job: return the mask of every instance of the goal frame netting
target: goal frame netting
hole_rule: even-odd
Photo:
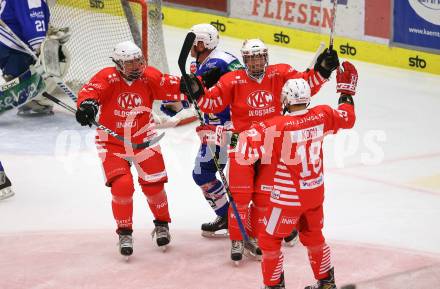
[[[70,39],[65,45],[71,56],[70,68],[63,80],[76,91],[97,72],[107,66],[113,66],[110,58],[113,48],[117,43],[127,40],[131,40],[141,48],[150,66],[154,66],[166,74],[169,70],[165,50],[162,23],[161,0],[58,0],[50,4],[51,16],[50,24],[57,28],[69,27],[71,35]]]

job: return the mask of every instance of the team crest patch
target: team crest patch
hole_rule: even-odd
[[[130,92],[125,92],[127,93],[122,93],[118,96],[117,100],[120,107],[124,109],[132,109],[138,107],[142,105],[142,98],[139,94]]]
[[[248,95],[247,100],[247,104],[251,107],[255,109],[262,109],[270,107],[273,103],[274,96],[273,98],[273,96],[270,92],[262,90],[258,90],[253,92]]]

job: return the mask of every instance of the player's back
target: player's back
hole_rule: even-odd
[[[271,161],[268,165],[263,163],[260,167],[259,175],[256,182],[257,189],[272,187],[271,201],[282,205],[291,206],[311,206],[323,200],[324,194],[323,161],[322,145],[324,137],[328,132],[333,132],[333,109],[325,105],[314,107],[310,109],[273,118],[264,124],[268,127],[275,126],[277,131],[282,133],[279,137],[275,137]]]
[[[0,17],[6,24],[19,38],[33,49],[35,49],[40,46],[45,37],[48,25],[50,13],[46,1],[23,1],[9,0],[7,1],[2,1]],[[0,28],[0,42],[4,45],[16,50],[25,51],[18,42],[13,39],[5,29]]]

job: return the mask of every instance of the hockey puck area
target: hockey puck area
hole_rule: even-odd
[[[117,251],[117,235],[112,230],[98,231],[44,232],[0,234],[0,288],[16,289],[33,288],[76,288],[112,288],[187,289],[227,289],[231,288],[250,289],[260,288],[262,284],[260,269],[260,262],[245,257],[237,268],[229,258],[230,244],[228,239],[217,238],[209,239],[201,237],[199,231],[171,230],[172,240],[165,253],[154,245],[147,230],[134,231],[134,252],[127,262]],[[331,248],[337,283],[342,287],[346,284],[357,284],[349,288],[401,289],[403,284],[410,282],[415,285],[407,288],[430,288],[429,284],[433,284],[440,279],[440,256],[419,252],[347,242],[329,241]],[[307,258],[306,249],[299,244],[294,247],[284,247],[286,284],[287,288],[301,288],[314,282]]]

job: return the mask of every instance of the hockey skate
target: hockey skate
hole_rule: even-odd
[[[119,239],[119,244],[118,242],[119,250],[120,254],[124,256],[128,262],[129,255],[130,256],[131,256],[133,252],[133,244],[132,231],[130,230],[126,230],[122,229],[118,231]]]
[[[287,288],[285,286],[284,277],[284,273],[282,273],[280,278],[280,282],[276,285],[270,286],[265,286],[261,289],[283,289]]]
[[[306,288],[304,289],[337,289],[335,282],[334,275],[334,268],[331,268],[328,273],[329,273],[329,276],[326,278],[318,280],[316,284],[304,287]]]
[[[212,222],[207,223],[203,223],[201,227],[202,232],[202,236],[208,238],[228,237],[229,236],[228,229],[228,219],[227,215],[225,216],[217,216],[215,220]]]
[[[25,117],[42,116],[54,115],[53,114],[53,106],[54,105],[43,102],[43,100],[31,100],[31,101],[19,107],[18,110],[17,115]]]
[[[160,248],[164,251],[166,251],[167,246],[170,242],[171,238],[169,231],[168,223],[162,221],[154,220],[155,227],[152,232],[151,234],[153,239]]]
[[[13,196],[14,194],[11,187],[11,183],[10,181],[4,172],[5,171],[0,171],[0,200],[2,200]]]
[[[299,237],[299,234],[297,230],[295,228],[289,236],[283,238],[283,242],[285,246],[290,247],[292,247],[296,245],[298,241]]]
[[[262,257],[262,252],[260,248],[258,247],[257,240],[254,238],[250,237],[249,240],[250,241],[244,241],[244,251],[245,255],[254,257],[256,260],[261,261]]]
[[[234,263],[237,267],[242,259],[242,256],[244,252],[244,242],[241,240],[232,240],[231,243],[231,259]]]

